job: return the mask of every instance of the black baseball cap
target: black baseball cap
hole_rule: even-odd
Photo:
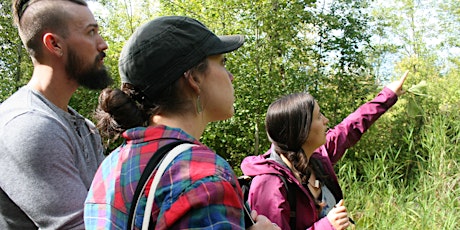
[[[150,21],[138,28],[132,35],[124,46],[120,55],[119,64],[119,71],[122,83],[129,83],[142,92],[147,99],[151,100],[168,86],[181,77],[188,70],[196,65],[208,56],[226,53],[236,50],[244,44],[244,36],[240,35],[235,35],[217,36],[204,25],[200,22],[192,18],[181,16],[163,16]]]

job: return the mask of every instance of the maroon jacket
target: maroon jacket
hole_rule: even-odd
[[[296,229],[334,229],[327,218],[323,218],[319,219],[313,200],[310,194],[299,182],[288,168],[269,158],[271,150],[268,150],[264,155],[246,157],[241,164],[241,169],[245,175],[254,177],[251,186],[249,193],[249,203],[252,209],[256,210],[260,214],[267,216],[271,221],[279,225],[281,229],[290,229],[289,222],[290,208],[287,198],[287,192],[282,181],[277,175],[282,175],[288,182],[292,182],[296,184]],[[347,149],[356,144],[360,139],[363,134],[371,125],[397,101],[397,95],[392,91],[385,87],[373,100],[364,104],[346,118],[338,125],[328,131],[325,144],[316,150],[312,156],[320,160],[325,171],[329,176],[332,184],[327,187],[334,193],[338,202],[342,197],[342,193],[335,173],[333,167],[343,155]]]

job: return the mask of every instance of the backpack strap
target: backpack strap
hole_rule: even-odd
[[[287,197],[290,207],[290,222],[289,220],[291,230],[295,230],[296,228],[296,188],[294,183],[292,183],[288,182],[284,176],[277,174],[276,174],[282,181],[287,191]]]
[[[284,176],[279,174],[271,174],[278,176],[281,180],[287,192],[287,199],[290,206],[290,219],[289,224],[291,228],[291,230],[295,230],[296,226],[296,185],[293,183],[288,182]],[[245,176],[242,176],[238,177],[238,181],[242,190],[243,194],[243,198],[245,202],[248,200],[248,196],[253,177],[247,176],[243,175]],[[246,219],[245,218],[246,226],[251,226],[250,222]]]
[[[244,212],[245,228],[248,229],[253,225],[255,224],[255,223],[250,214],[251,210],[248,204],[248,197],[251,181],[252,183],[252,177],[243,175],[243,176],[238,177],[238,182],[242,190],[243,196],[243,204]]]
[[[179,145],[172,149],[164,158],[158,168],[150,188],[145,209],[143,221],[142,226],[142,230],[148,230],[152,228],[149,224],[152,218],[151,215],[155,194],[156,189],[159,183],[161,178],[166,170],[166,169],[175,158],[183,152],[188,149],[197,145],[193,144],[184,143],[184,144]]]
[[[147,182],[151,174],[166,154],[178,145],[185,143],[192,143],[184,140],[180,140],[168,144],[158,149],[153,155],[150,159],[143,171],[141,176],[139,180],[134,194],[132,200],[131,205],[128,216],[127,229],[132,229],[133,221],[135,213],[141,194],[144,190]]]

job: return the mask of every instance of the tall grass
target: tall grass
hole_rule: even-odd
[[[415,138],[411,128],[402,136],[407,145],[400,148],[391,148],[383,149],[371,157],[363,157],[353,161],[346,158],[339,164],[338,173],[345,197],[345,203],[351,216],[356,222],[355,229],[460,229],[460,157],[458,144],[460,140],[460,122],[457,116],[447,118],[441,115],[424,118],[424,126]],[[361,172],[358,176],[357,172]]]

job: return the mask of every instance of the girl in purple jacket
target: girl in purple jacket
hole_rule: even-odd
[[[267,134],[272,144],[271,148],[263,155],[246,157],[243,161],[241,167],[244,174],[253,177],[248,198],[251,208],[260,214],[264,215],[283,229],[345,229],[351,224],[348,214],[343,202],[343,194],[333,167],[348,149],[358,142],[365,131],[385,112],[396,103],[397,99],[403,92],[402,87],[408,73],[407,71],[401,79],[388,85],[373,99],[360,107],[332,129],[328,129],[327,125],[329,120],[320,112],[320,107],[311,95],[304,93],[291,94],[283,97],[272,103],[268,109],[265,122]],[[288,198],[288,188],[284,182],[295,185],[293,191],[289,190],[290,195],[295,194],[294,202],[295,208],[290,206]]]

